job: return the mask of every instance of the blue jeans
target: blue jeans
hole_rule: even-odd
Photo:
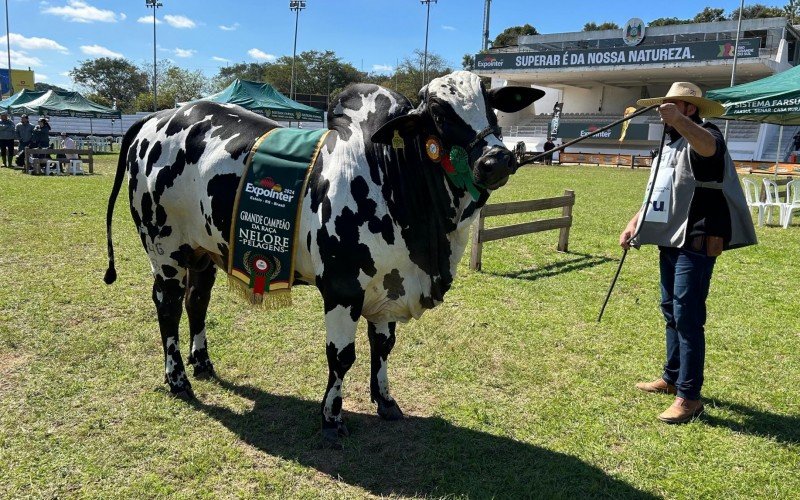
[[[701,252],[678,248],[660,247],[661,309],[666,321],[666,361],[664,367],[663,380],[677,387],[677,396],[692,400],[699,399],[703,380],[705,349],[704,327],[706,319],[706,301],[716,257],[706,256],[704,247]]]

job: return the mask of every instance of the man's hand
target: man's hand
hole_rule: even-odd
[[[626,250],[630,248],[630,241],[634,234],[639,221],[640,212],[637,212],[620,235],[619,239],[619,243],[622,248]]]
[[[674,103],[666,102],[659,106],[658,110],[662,122],[674,128],[680,120],[685,120],[686,118],[682,110]]]

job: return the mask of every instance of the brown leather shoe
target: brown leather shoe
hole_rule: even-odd
[[[636,384],[635,387],[640,390],[651,393],[677,394],[676,387],[673,385],[668,383],[661,378],[650,382],[641,382]]]
[[[671,406],[658,416],[658,419],[665,423],[676,424],[680,424],[688,422],[703,413],[704,407],[701,400],[688,400],[684,398],[677,397]]]

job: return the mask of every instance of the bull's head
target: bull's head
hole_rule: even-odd
[[[545,94],[542,90],[526,87],[503,87],[487,91],[478,76],[466,71],[459,71],[433,80],[419,92],[421,101],[418,107],[407,114],[393,119],[382,126],[372,137],[372,142],[390,144],[395,136],[419,138],[422,145],[432,136],[438,139],[445,155],[455,148],[461,148],[466,152],[469,168],[474,184],[490,190],[503,186],[516,168],[516,161],[513,153],[506,148],[502,141],[494,109],[509,113],[520,111]]]

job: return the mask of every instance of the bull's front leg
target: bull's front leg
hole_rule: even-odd
[[[340,437],[350,435],[342,419],[342,386],[345,375],[356,359],[355,346],[355,337],[358,318],[360,314],[360,307],[353,305],[346,306],[338,305],[330,307],[326,304],[325,324],[327,333],[326,346],[326,351],[329,373],[327,386],[322,405],[322,428],[323,438],[331,444],[338,445]]]
[[[370,379],[370,393],[372,402],[377,404],[377,412],[380,417],[389,420],[398,420],[403,417],[403,413],[389,392],[388,369],[388,357],[395,343],[395,322],[386,322],[378,323],[368,322],[368,334],[370,345],[371,368]]]

